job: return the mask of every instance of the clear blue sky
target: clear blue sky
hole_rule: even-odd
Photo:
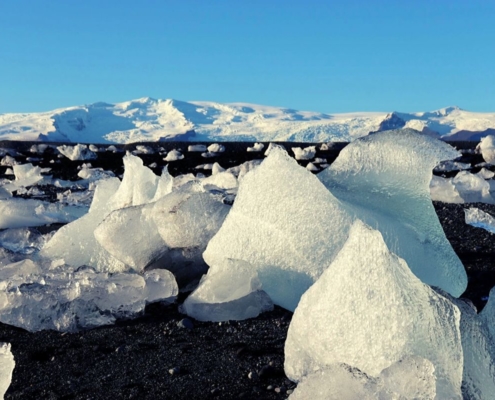
[[[116,102],[145,97],[226,102],[247,102],[326,112],[375,111],[424,111],[454,105],[473,111],[495,111],[495,0],[417,0],[338,1],[310,0],[132,0],[52,0],[1,0],[0,5],[0,113],[40,111],[101,101]]]

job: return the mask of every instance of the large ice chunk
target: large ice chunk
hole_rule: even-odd
[[[260,166],[246,174],[239,187],[235,203],[220,230],[210,241],[203,256],[212,273],[223,265],[227,259],[241,260],[251,264],[257,273],[263,289],[271,298],[274,303],[290,310],[294,310],[301,296],[321,274],[333,259],[345,241],[352,219],[341,204],[321,183],[318,179],[294,160],[282,149],[273,147],[269,155]]]
[[[493,135],[489,135],[485,137],[484,137],[477,146],[476,149],[477,152],[481,153],[483,158],[486,162],[491,164],[495,164],[495,136]]]
[[[408,356],[418,356],[429,360],[435,367],[437,382],[436,389],[438,398],[460,399],[463,362],[460,332],[460,313],[457,307],[423,283],[411,272],[405,261],[389,251],[380,233],[359,221],[353,224],[348,240],[333,262],[320,278],[302,297],[291,322],[285,347],[285,372],[290,379],[297,381],[316,370],[335,363],[346,363],[372,376],[378,376],[383,369]]]
[[[247,263],[239,260],[225,260],[225,264],[212,270],[201,281],[198,287],[186,300],[181,307],[181,312],[201,321],[217,321],[240,320],[257,317],[260,313],[273,309],[273,303],[266,293],[261,290],[261,283],[254,268]]]
[[[116,177],[98,181],[93,200],[88,214],[78,220],[61,228],[45,246],[40,254],[51,259],[59,258],[64,259],[67,264],[74,266],[90,265],[100,271],[107,271],[111,272],[127,270],[131,267],[140,271],[149,263],[143,260],[150,249],[154,252],[156,241],[152,239],[153,233],[153,227],[146,223],[148,219],[140,220],[140,209],[118,212],[110,218],[108,224],[99,231],[100,243],[95,236],[95,231],[99,224],[113,211],[135,206],[148,204],[164,196],[172,190],[173,179],[165,168],[161,177],[156,176],[150,169],[144,166],[142,160],[135,156],[128,154],[124,157],[125,174],[121,183]],[[129,224],[134,224],[135,229],[142,221],[144,230],[138,231],[131,230],[126,224],[126,217],[130,217]],[[139,246],[124,248],[132,242]],[[115,238],[111,239],[110,233],[115,234]],[[139,245],[148,246],[141,249]],[[121,249],[128,257],[124,257]],[[152,233],[148,234],[148,227]]]
[[[460,155],[455,149],[445,143],[410,129],[382,132],[359,139],[346,146],[332,165],[317,176],[331,192],[351,209],[354,215],[382,233],[387,244],[391,251],[405,259],[414,274],[427,284],[439,287],[457,297],[463,293],[467,285],[467,278],[465,269],[446,238],[430,199],[429,185],[432,175],[432,170],[439,161],[456,158]]]
[[[3,399],[6,392],[11,384],[13,371],[15,367],[15,363],[13,355],[11,351],[11,345],[7,343],[0,343],[0,398]]]

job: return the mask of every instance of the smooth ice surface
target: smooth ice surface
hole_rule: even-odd
[[[227,259],[241,260],[252,265],[262,284],[262,289],[270,296],[274,303],[290,310],[294,310],[301,296],[329,265],[345,241],[352,219],[341,204],[321,183],[316,177],[302,167],[283,150],[279,148],[273,148],[262,164],[244,176],[240,184],[234,205],[218,233],[211,239],[203,256],[211,271],[223,265]]]
[[[138,271],[143,270],[162,256],[168,249],[165,243],[159,234],[154,220],[152,214],[154,204],[144,205],[124,208],[113,211],[105,217],[94,230],[94,236],[99,245],[114,257],[120,261]]]
[[[10,199],[4,199],[0,200],[0,229],[30,227],[40,226],[55,223],[67,223],[73,221],[82,216],[87,212],[87,207],[68,206],[58,203],[50,203],[38,200],[30,199],[12,198]]]
[[[457,307],[423,283],[411,272],[405,261],[389,251],[380,233],[358,220],[353,224],[348,240],[333,262],[320,278],[302,297],[291,322],[285,346],[285,372],[290,379],[297,381],[317,370],[335,363],[346,363],[372,376],[378,376],[383,369],[408,356],[418,356],[430,360],[435,367],[437,382],[436,390],[438,399],[454,398],[460,399],[463,359],[460,332],[460,313]]]
[[[261,283],[255,270],[248,263],[238,260],[225,260],[223,265],[209,271],[203,278],[197,288],[186,300],[181,307],[181,312],[201,321],[217,321],[240,320],[257,317],[260,313],[273,309],[273,303],[266,293],[261,290]]]
[[[482,228],[492,233],[495,233],[495,218],[489,214],[475,207],[472,207],[468,209],[464,209],[465,215],[465,222],[470,225],[477,227]]]
[[[0,343],[0,398],[3,399],[6,392],[11,384],[13,371],[15,367],[15,363],[13,355],[11,351],[11,345],[8,343]]]
[[[431,201],[429,186],[432,176],[432,170],[439,161],[457,158],[460,154],[448,144],[408,129],[381,132],[355,141],[346,146],[332,165],[317,175],[327,188],[351,210],[354,215],[382,233],[387,244],[391,251],[405,259],[412,271],[424,282],[430,285],[439,287],[457,297],[463,293],[467,285],[467,278],[465,269],[446,238]]]
[[[399,361],[382,371],[378,377],[368,376],[357,369],[343,364],[334,364],[304,377],[290,397],[291,400],[304,400],[308,399],[317,400],[411,400],[434,400],[436,393],[436,381],[433,364],[424,358],[412,356]]]
[[[485,137],[484,137],[477,146],[476,151],[482,154],[483,159],[488,163],[494,165],[495,163],[495,136],[493,135],[489,135]]]
[[[188,152],[205,152],[207,151],[207,147],[204,145],[199,144],[197,145],[189,145],[188,148]]]
[[[171,303],[175,301],[178,294],[178,286],[174,276],[170,271],[163,269],[153,269],[155,270],[146,271],[143,276],[145,280],[146,288],[146,300],[147,304],[160,301],[161,302],[167,302]]]
[[[66,157],[72,161],[81,160],[89,160],[98,158],[95,153],[88,149],[87,145],[77,144],[76,146],[64,145],[57,147],[57,150]]]

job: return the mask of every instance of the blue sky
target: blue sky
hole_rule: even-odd
[[[0,113],[41,111],[99,101],[116,102],[145,97],[226,102],[246,102],[325,112],[378,111],[424,111],[454,105],[473,111],[495,111],[495,0],[376,1],[216,0],[69,1],[5,0],[0,3]]]

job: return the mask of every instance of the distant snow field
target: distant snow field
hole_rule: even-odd
[[[301,383],[290,397],[297,399],[359,398],[444,399],[489,399],[495,391],[495,297],[491,295],[483,312],[478,314],[460,297],[468,286],[465,268],[447,240],[430,200],[460,203],[482,202],[495,204],[491,139],[485,139],[471,157],[478,165],[460,161],[462,153],[443,141],[411,129],[391,130],[366,136],[361,134],[380,119],[353,115],[348,121],[361,121],[367,128],[346,127],[345,139],[353,139],[332,162],[324,158],[333,144],[292,147],[290,151],[276,144],[255,143],[243,152],[255,158],[240,165],[223,166],[217,161],[228,154],[227,147],[219,143],[157,150],[142,144],[123,155],[124,175],[93,165],[110,153],[94,145],[33,146],[28,157],[50,155],[54,163],[78,163],[77,181],[54,178],[49,169],[17,161],[27,156],[15,150],[0,149],[4,176],[0,181],[0,321],[32,331],[49,329],[71,332],[115,323],[117,319],[139,316],[150,302],[176,302],[179,291],[190,292],[180,311],[200,321],[228,321],[255,317],[277,305],[294,312],[285,347],[285,372],[292,381]],[[242,121],[255,130],[265,122],[277,120],[278,129],[290,121],[306,124],[307,132],[343,118],[242,104],[189,103],[145,99],[114,105],[100,104],[58,112],[57,129],[66,129],[64,138],[79,139],[93,123],[98,137],[121,143],[137,138],[158,139],[158,126],[198,132],[213,121],[229,118],[232,126]],[[0,348],[0,393],[8,388],[15,364],[8,343]],[[494,217],[474,208],[465,209],[468,224],[495,232]],[[172,176],[169,169],[191,157],[202,162],[191,169],[196,172]],[[439,121],[465,112],[457,109],[447,109],[434,113]],[[169,164],[162,168],[143,161],[155,156]],[[107,117],[120,126],[120,132],[107,132]],[[39,115],[38,127],[48,127],[50,115]],[[19,121],[3,115],[3,125],[9,118],[13,134]],[[35,124],[33,114],[21,117]],[[11,167],[15,179],[5,177]],[[139,127],[125,124],[140,120]],[[41,231],[32,227],[50,226]]]
[[[349,142],[372,132],[402,128],[411,128],[433,136],[451,140],[478,140],[483,136],[495,132],[495,113],[479,113],[466,111],[454,106],[430,112],[405,113],[401,112],[363,112],[331,114],[244,103],[220,103],[200,101],[185,101],[165,99],[143,98],[120,103],[112,104],[102,102],[37,113],[0,114],[0,140],[58,141],[80,143],[126,143],[169,140],[196,141],[263,141],[306,142],[317,143],[335,141]],[[252,151],[260,151],[254,146]]]

